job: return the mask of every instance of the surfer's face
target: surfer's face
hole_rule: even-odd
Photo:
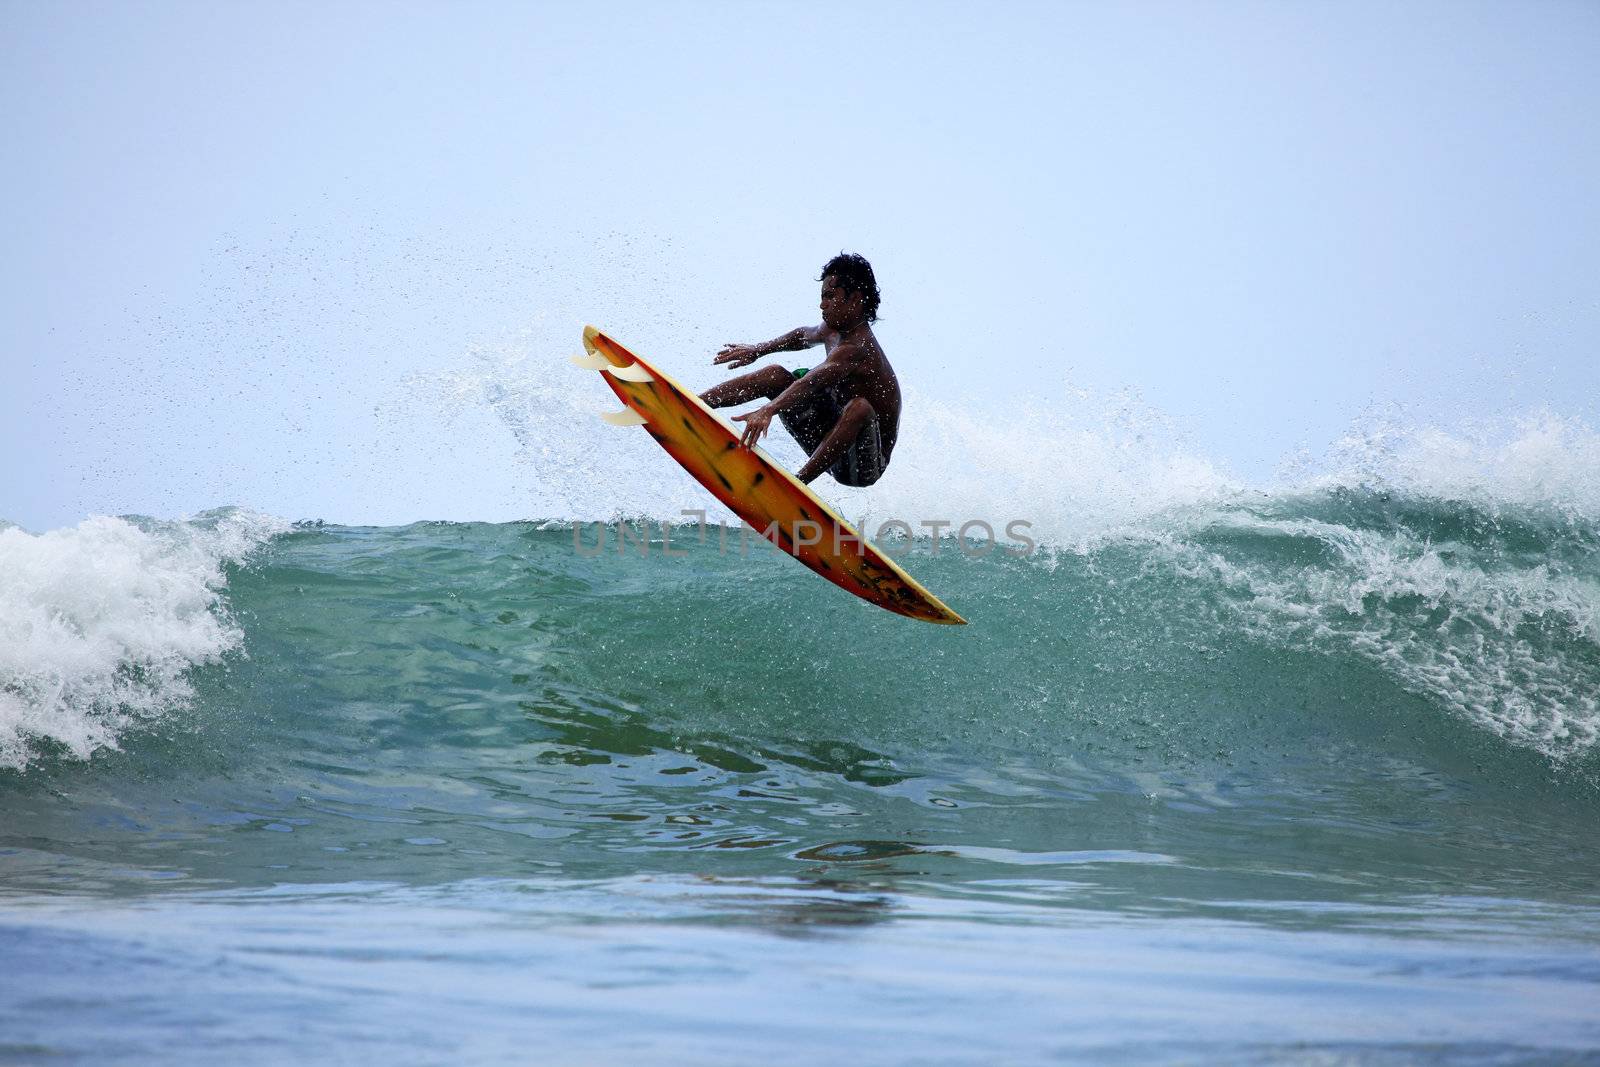
[[[833,329],[845,329],[855,326],[861,321],[864,295],[859,292],[846,294],[839,286],[837,276],[830,275],[823,280],[820,305],[824,324]]]

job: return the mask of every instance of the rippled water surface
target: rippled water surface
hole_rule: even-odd
[[[576,554],[569,527],[437,523],[385,529],[284,525],[233,511],[182,524],[102,519],[43,536],[0,530],[9,652],[0,653],[0,946],[0,1051],[7,1062],[288,1060],[808,1063],[829,1055],[885,1063],[1450,1063],[1600,1062],[1600,807],[1595,746],[1600,688],[1600,537],[1587,520],[1342,488],[1217,505],[1047,558],[972,557],[922,541],[904,561],[973,624],[936,628],[875,612],[763,546],[742,557],[685,539],[686,557]]]

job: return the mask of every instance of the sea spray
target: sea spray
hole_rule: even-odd
[[[893,518],[921,533],[924,521],[985,522],[998,531],[1019,518],[1030,523],[1029,534],[1055,549],[1081,550],[1158,512],[1226,497],[1240,488],[1227,473],[1199,454],[1172,422],[1132,393],[1103,394],[1059,383],[1019,405],[951,403],[909,384],[890,473],[873,487],[849,488],[825,479],[815,487],[844,515],[867,518],[872,528]],[[475,405],[492,412],[517,443],[528,518],[569,522],[627,519],[682,522],[686,509],[702,509],[710,522],[737,527],[739,520],[667,457],[647,435],[606,425],[595,416],[616,403],[587,373],[550,354],[559,343],[548,327],[499,344],[473,346],[458,367],[408,380],[407,403],[431,408],[449,420]],[[659,362],[688,389],[704,389],[725,377],[720,371],[665,352]],[[806,457],[780,428],[763,440],[762,448],[792,470]]]

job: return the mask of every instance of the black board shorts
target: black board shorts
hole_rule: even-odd
[[[841,417],[843,407],[832,389],[823,389],[814,394],[804,405],[780,411],[778,415],[784,426],[808,455],[813,454]],[[886,466],[882,451],[879,418],[875,413],[867,422],[846,452],[827,472],[840,484],[853,487],[863,487],[875,483],[882,475]],[[797,368],[792,372],[796,379],[802,378],[810,368]]]

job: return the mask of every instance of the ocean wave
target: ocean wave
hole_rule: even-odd
[[[869,489],[823,486],[826,497],[871,536],[891,517],[926,533],[925,522],[983,520],[996,532],[1021,519],[1045,572],[1067,555],[1094,562],[1109,545],[1140,545],[1141,566],[1170,569],[1202,604],[1227,606],[1221,625],[1291,648],[1365,664],[1465,721],[1559,762],[1594,749],[1600,733],[1600,436],[1581,419],[1535,410],[1514,418],[1435,424],[1385,410],[1363,417],[1321,457],[1299,456],[1267,484],[1249,485],[1210,460],[1169,421],[1131,394],[1106,395],[1047,382],[1036,400],[1000,412],[908,392],[903,433],[890,476]],[[553,381],[539,345],[476,351],[471,368],[414,383],[419,397],[458,407],[481,403],[503,420],[519,442],[532,491],[531,514],[549,525],[628,517],[681,522],[685,508],[703,508],[710,521],[736,524],[643,435],[620,433],[592,418],[581,372],[562,368],[571,381]],[[774,433],[768,449],[791,468],[803,460],[785,434]]]
[[[1430,513],[1413,502],[1406,522],[1394,521],[1389,501],[1374,493],[1368,501],[1366,526],[1347,514],[1338,523],[1309,514],[1289,518],[1281,500],[1275,514],[1242,509],[1214,517],[1187,537],[1163,541],[1160,552],[1173,568],[1229,607],[1224,615],[1236,626],[1273,645],[1366,662],[1405,690],[1421,695],[1466,721],[1559,762],[1589,752],[1600,738],[1600,569],[1595,555],[1555,551],[1549,539],[1529,545],[1523,532],[1504,537],[1435,540],[1429,527],[1461,522],[1460,509],[1440,504]],[[1350,493],[1340,493],[1342,509],[1352,511]]]
[[[906,428],[890,478],[865,490],[823,485],[823,493],[872,537],[883,521],[987,521],[998,534],[1020,519],[1039,548],[1016,572],[998,555],[969,567],[912,557],[906,565],[932,587],[970,605],[975,628],[1048,633],[1059,614],[1121,594],[1154,573],[1166,580],[1144,586],[1157,602],[1127,606],[1162,622],[1129,640],[1181,660],[1171,634],[1180,622],[1194,647],[1247,643],[1322,657],[1352,678],[1386,678],[1377,699],[1418,695],[1447,716],[1559,763],[1587,760],[1600,744],[1600,435],[1580,420],[1534,411],[1517,420],[1448,427],[1383,416],[1356,425],[1325,457],[1295,463],[1270,484],[1250,486],[1208,460],[1167,421],[1131,395],[1102,396],[1071,389],[999,417],[909,393]],[[39,538],[14,528],[0,529],[0,766],[21,767],[51,745],[83,758],[115,742],[126,728],[190,700],[189,670],[239,649],[242,637],[223,600],[224,568],[287,527],[279,521],[230,510],[182,524],[97,518]],[[581,388],[550,373],[548,353],[536,345],[479,350],[466,370],[411,381],[413,399],[451,413],[481,404],[501,418],[519,445],[529,518],[541,529],[623,517],[682,522],[685,509],[703,509],[709,522],[736,522],[647,438],[599,424]],[[479,527],[462,526],[464,589],[499,574],[490,558],[471,562]],[[742,601],[748,588],[701,572],[700,612],[716,613],[724,593]],[[430,574],[395,571],[393,594],[410,600],[433,580]],[[579,565],[554,539],[538,565],[557,572]],[[793,443],[777,432],[771,449],[782,463],[800,460]],[[668,631],[682,621],[679,610],[670,618],[629,622]],[[1059,680],[1040,668],[1032,686],[1053,693]],[[375,544],[404,543],[402,531],[379,531]],[[841,595],[819,582],[817,596]],[[991,669],[975,660],[974,679]]]
[[[0,768],[21,769],[45,751],[62,750],[80,759],[116,745],[120,734],[134,722],[148,722],[192,699],[188,673],[196,664],[213,662],[240,647],[242,635],[223,602],[226,564],[239,561],[273,536],[290,529],[283,521],[240,509],[220,509],[185,522],[96,516],[73,527],[35,535],[11,524],[0,530]]]

